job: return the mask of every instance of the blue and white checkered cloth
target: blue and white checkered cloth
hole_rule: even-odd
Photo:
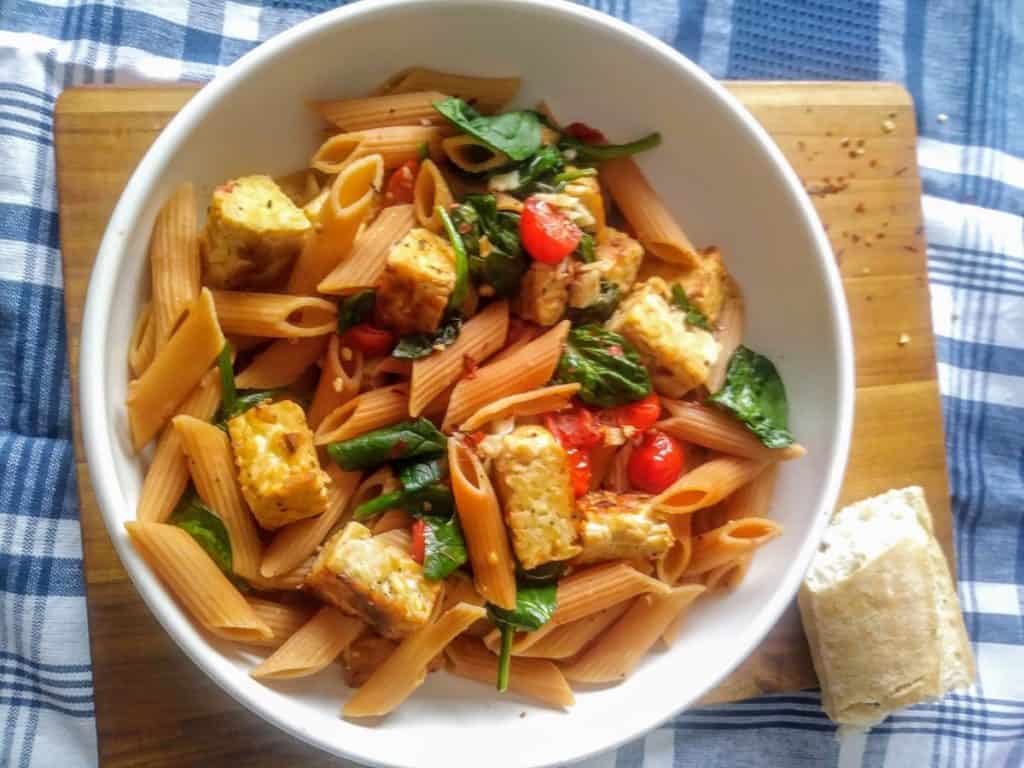
[[[626,747],[588,762],[587,766],[737,768],[748,766],[974,766],[1024,767],[1024,3],[1013,0],[591,0],[586,4],[624,19],[676,46],[719,78],[895,80],[906,84],[917,105],[932,302],[953,494],[960,591],[980,672],[972,691],[895,715],[842,755],[815,692],[796,693],[692,711]],[[57,222],[52,128],[54,99],[64,87],[84,83],[208,79],[260,41],[336,3],[325,0],[0,0],[0,766],[91,766],[97,759],[70,417],[70,403]]]

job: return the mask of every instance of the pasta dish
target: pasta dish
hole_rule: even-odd
[[[250,675],[265,683],[338,669],[352,691],[342,709],[344,718],[386,715],[411,695],[429,673],[442,669],[557,708],[573,704],[572,686],[613,683],[627,677],[647,653],[678,638],[693,601],[723,598],[742,581],[758,548],[783,532],[767,515],[780,463],[806,453],[789,432],[785,388],[772,361],[742,344],[743,300],[716,247],[696,249],[632,157],[658,149],[658,132],[618,145],[584,122],[561,123],[547,105],[511,110],[519,79],[475,77],[417,68],[400,72],[367,97],[311,103],[329,129],[307,168],[279,177],[255,173],[226,181],[212,191],[202,220],[192,184],[178,186],[156,217],[149,247],[151,294],[132,335],[126,412],[133,448],[149,460],[134,521],[125,524],[132,544],[200,629],[213,636],[267,651]]]

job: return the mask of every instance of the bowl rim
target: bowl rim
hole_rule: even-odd
[[[131,228],[141,215],[146,192],[192,126],[215,108],[222,95],[243,79],[254,65],[271,59],[325,29],[364,15],[394,12],[402,8],[443,3],[478,8],[488,0],[379,0],[339,7],[305,20],[253,48],[212,79],[176,114],[147,151],[129,179],[108,222],[91,273],[82,321],[78,398],[83,443],[90,478],[106,529],[133,584],[152,614],[179,647],[223,691],[265,721],[322,751],[374,765],[405,768],[403,764],[367,755],[317,737],[239,688],[215,663],[220,654],[198,633],[188,636],[173,629],[174,613],[180,610],[141,557],[134,550],[114,511],[122,507],[110,437],[111,427],[100,404],[106,402],[103,361],[116,280]],[[651,49],[674,66],[681,77],[691,78],[738,122],[750,141],[756,142],[776,168],[813,241],[815,256],[824,267],[836,360],[838,397],[836,427],[829,447],[832,455],[821,496],[822,502],[795,560],[789,565],[764,610],[760,611],[743,653],[724,665],[706,690],[712,690],[758,646],[793,599],[830,515],[821,512],[834,509],[845,473],[852,430],[855,368],[850,324],[840,275],[827,237],[810,200],[798,178],[769,134],[727,89],[679,51],[631,24],[587,7],[558,0],[500,0],[505,6],[572,16]],[[584,750],[532,764],[538,767],[569,761],[574,762],[617,747],[660,726],[694,702],[701,694],[681,698],[678,706],[648,718],[641,730],[592,740]]]

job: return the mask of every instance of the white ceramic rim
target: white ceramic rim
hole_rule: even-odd
[[[106,228],[91,275],[82,324],[79,399],[84,446],[91,481],[108,533],[129,575],[148,608],[187,656],[224,691],[257,715],[295,737],[331,754],[389,768],[410,768],[346,749],[298,728],[235,686],[219,669],[219,654],[198,636],[184,637],[172,631],[174,602],[144,586],[152,578],[144,561],[137,555],[114,512],[122,502],[105,418],[107,397],[103,358],[116,275],[131,228],[142,214],[142,204],[157,169],[163,166],[182,143],[190,126],[202,119],[250,68],[303,41],[326,26],[340,25],[360,15],[420,4],[421,0],[380,0],[337,8],[309,19],[263,43],[239,59],[198,92],[163,130],[130,178]],[[837,427],[830,448],[833,456],[818,512],[800,551],[750,633],[744,652],[722,669],[710,688],[719,683],[756,648],[790,603],[797,590],[838,497],[847,462],[853,417],[854,360],[847,308],[840,276],[826,235],[800,181],[770,136],[744,107],[725,88],[682,54],[650,35],[616,18],[563,0],[493,0],[512,6],[541,8],[579,17],[651,48],[705,88],[709,96],[726,107],[782,173],[786,190],[802,215],[814,240],[816,255],[825,268],[834,336],[839,395]],[[570,756],[562,755],[540,765],[581,760],[618,746],[662,724],[692,703],[701,694],[694,695],[669,712],[654,713],[641,731],[611,736],[591,733],[587,748]],[[448,0],[472,6],[475,0]]]

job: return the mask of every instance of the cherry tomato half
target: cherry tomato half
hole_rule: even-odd
[[[607,139],[601,131],[581,122],[573,122],[564,129],[564,133],[577,139],[585,144],[607,144]]]
[[[558,264],[574,250],[582,237],[582,232],[563,212],[532,195],[525,202],[520,221],[520,235],[523,245],[533,259],[548,264]]]
[[[680,475],[684,462],[684,450],[681,444],[670,436],[656,430],[646,432],[640,442],[631,453],[627,466],[628,477],[632,486],[648,493],[656,494],[668,488]]]
[[[394,171],[389,178],[385,190],[385,199],[387,205],[405,204],[413,202],[414,195],[413,191],[416,177],[419,169],[419,160],[412,159],[407,161]]]
[[[348,328],[343,337],[344,343],[359,350],[367,357],[379,357],[387,354],[393,349],[396,340],[394,334],[389,331],[377,328],[367,323],[361,323]]]
[[[592,477],[589,452],[585,449],[572,447],[567,449],[567,454],[572,486],[575,498],[580,498],[589,491]]]
[[[629,403],[600,411],[600,420],[607,424],[612,424],[618,427],[632,427],[641,431],[652,428],[661,416],[661,400],[656,394],[652,393],[646,397],[633,403]]]
[[[423,520],[416,520],[413,524],[411,531],[412,538],[410,548],[410,556],[418,563],[422,565],[425,557],[425,524]]]
[[[603,438],[603,433],[592,411],[576,405],[571,409],[566,411],[551,413],[545,416],[545,426],[559,441],[565,448],[592,447],[602,442]]]

